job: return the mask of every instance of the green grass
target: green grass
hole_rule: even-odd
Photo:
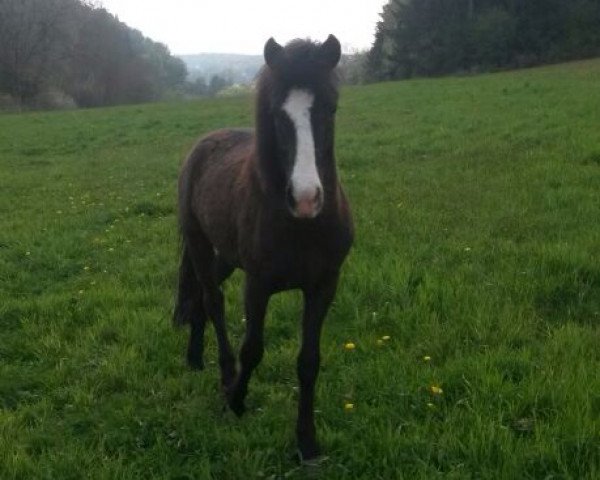
[[[338,296],[325,324],[322,370],[317,391],[317,429],[329,459],[315,476],[328,479],[451,478],[599,478],[600,470],[600,60],[477,77],[411,81],[344,89],[339,113],[337,143],[339,169],[353,206],[357,232],[355,247],[345,265]],[[240,420],[225,411],[219,394],[214,333],[208,330],[205,372],[190,372],[183,361],[187,332],[174,330],[170,323],[177,267],[175,192],[178,167],[198,135],[219,127],[251,125],[250,98],[66,112],[0,116],[0,479],[160,478],[181,479],[300,478],[307,474],[294,463],[295,369],[301,300],[294,292],[273,297],[267,320],[265,357],[251,383],[248,414]],[[226,286],[228,322],[236,345],[243,333],[239,275]],[[353,352],[342,348],[348,340],[358,345]],[[345,401],[355,403],[354,412],[344,412]],[[430,385],[440,385],[442,395],[431,394]],[[385,334],[392,338],[380,346],[377,341]]]

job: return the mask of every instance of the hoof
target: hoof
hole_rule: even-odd
[[[297,454],[299,465],[307,467],[319,467],[324,464],[329,460],[328,456],[321,455],[319,449],[317,448],[312,451],[310,451],[305,454],[303,454],[301,450],[298,450]]]
[[[205,366],[204,362],[202,358],[203,357],[192,356],[194,355],[188,355],[187,358],[187,363],[190,369],[197,371],[199,371],[204,370]]]
[[[239,418],[240,417],[242,417],[246,410],[246,408],[243,401],[232,401],[228,400],[228,405],[231,411],[233,411],[235,415]]]
[[[298,457],[301,464],[305,464],[308,462],[312,463],[321,456],[320,448],[314,440],[312,441],[306,442],[303,444],[299,442],[298,453]]]
[[[224,387],[224,392],[227,405],[232,412],[239,418],[245,413],[246,409],[243,399],[240,399],[238,395],[236,395],[235,390],[232,386]]]

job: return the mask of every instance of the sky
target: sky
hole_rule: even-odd
[[[383,6],[389,0],[164,0],[99,0],[98,3],[128,25],[141,31],[144,35],[167,45],[173,54],[213,53],[228,53],[261,54],[266,40],[272,36],[282,44],[294,38],[309,38],[322,41],[331,33],[337,36],[346,52],[356,49],[368,49],[372,44],[376,24]]]

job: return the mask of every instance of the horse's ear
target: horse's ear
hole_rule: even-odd
[[[283,52],[283,47],[275,41],[272,36],[266,43],[264,47],[264,58],[266,63],[269,67],[274,68],[278,64]]]
[[[341,46],[339,41],[334,35],[330,34],[325,42],[320,46],[319,53],[321,60],[328,68],[332,69],[336,67],[341,57]]]

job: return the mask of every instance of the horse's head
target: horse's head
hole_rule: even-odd
[[[320,44],[304,40],[295,40],[283,47],[272,38],[267,41],[264,50],[266,64],[259,82],[259,120],[269,125],[261,134],[270,138],[259,139],[267,148],[273,160],[270,167],[278,170],[277,180],[284,183],[286,203],[291,213],[298,218],[314,218],[319,214],[331,189],[329,184],[335,180],[334,145],[334,122],[338,96],[336,77],[334,70],[340,59],[341,53],[340,42],[331,34],[324,43]]]

